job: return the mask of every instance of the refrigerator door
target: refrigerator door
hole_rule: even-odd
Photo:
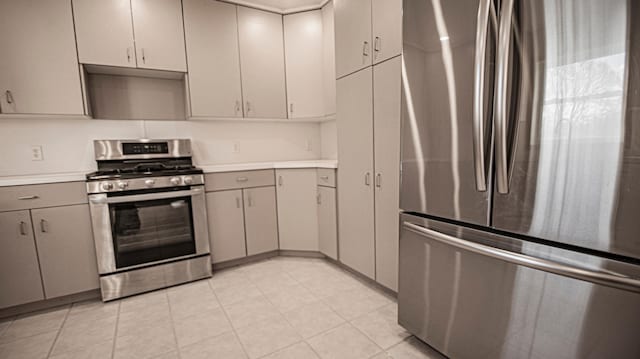
[[[405,211],[416,212],[488,226],[489,173],[491,153],[491,117],[496,18],[494,2],[490,0],[469,0],[449,1],[427,0],[405,0],[403,4],[403,72],[401,191],[400,207]]]
[[[450,358],[496,359],[539,358],[640,358],[640,343],[637,339],[640,325],[640,267],[556,248],[522,241],[408,215],[401,215],[401,223],[398,307],[399,323],[415,335]]]
[[[495,136],[496,150],[496,187],[493,203],[492,227],[507,231],[640,259],[640,219],[640,95],[640,2],[623,0],[503,0],[497,61]]]

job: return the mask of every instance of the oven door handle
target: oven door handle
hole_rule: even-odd
[[[107,197],[103,195],[90,198],[91,203],[98,204],[123,203],[128,202],[162,199],[177,198],[181,197],[203,195],[204,191],[204,187],[197,187],[189,190],[166,192],[144,194],[112,197]]]

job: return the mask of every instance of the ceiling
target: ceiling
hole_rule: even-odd
[[[330,0],[225,0],[227,1],[239,4],[280,13],[289,13],[319,8]]]

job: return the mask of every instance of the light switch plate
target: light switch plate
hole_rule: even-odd
[[[44,160],[43,153],[43,149],[41,145],[34,145],[32,146],[31,147],[31,157],[32,161],[42,161]]]

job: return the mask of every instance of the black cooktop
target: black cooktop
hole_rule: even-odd
[[[128,178],[134,178],[160,176],[182,175],[193,174],[199,174],[203,173],[202,169],[196,167],[189,163],[185,164],[166,163],[158,162],[144,162],[142,163],[136,163],[127,165],[122,163],[118,166],[104,166],[98,170],[86,175],[87,180],[123,179]]]

